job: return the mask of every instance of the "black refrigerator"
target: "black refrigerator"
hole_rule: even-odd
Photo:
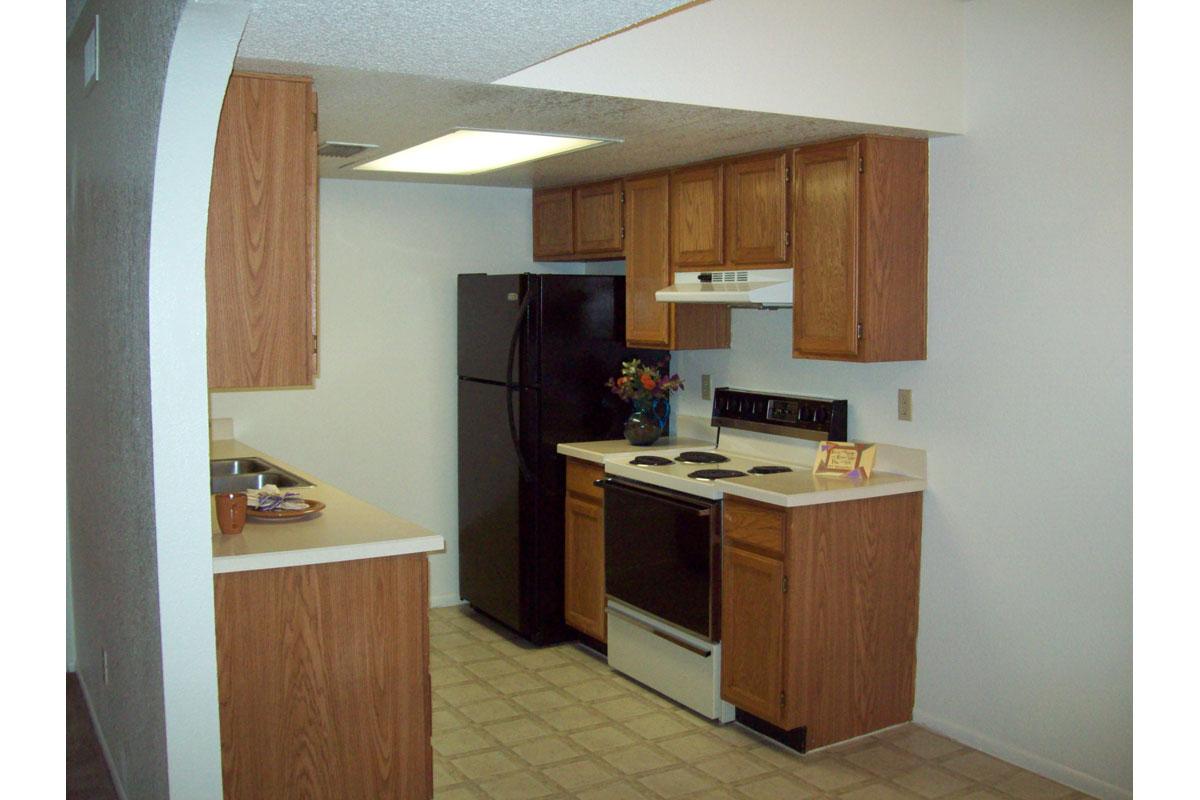
[[[563,619],[564,458],[556,453],[557,443],[621,438],[623,423],[632,409],[603,386],[607,378],[618,375],[622,361],[637,357],[652,364],[669,358],[666,351],[630,349],[625,346],[624,277],[610,276],[513,274],[509,275],[464,274],[458,278],[458,354],[459,540],[460,596],[474,608],[541,646],[573,637]]]

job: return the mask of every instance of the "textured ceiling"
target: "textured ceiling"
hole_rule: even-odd
[[[241,57],[325,65],[482,82],[489,82],[567,50],[683,4],[684,0],[421,0],[254,0],[239,52]]]
[[[237,69],[313,76],[319,99],[319,139],[377,144],[380,148],[355,159],[320,158],[322,177],[528,187],[555,186],[626,175],[706,159],[865,132],[927,136],[925,131],[892,129],[801,117],[494,85],[489,81],[683,3],[679,0],[480,0],[476,2],[349,0],[342,4],[305,0],[258,0],[235,62]],[[478,175],[461,177],[355,171],[345,167],[446,134],[457,126],[611,137],[623,142]]]

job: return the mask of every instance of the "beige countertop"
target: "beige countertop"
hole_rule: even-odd
[[[444,538],[418,525],[356,498],[300,469],[232,439],[212,440],[210,454],[211,459],[259,457],[298,475],[313,485],[294,489],[303,497],[323,502],[327,508],[315,515],[298,521],[265,522],[248,518],[242,533],[230,535],[222,534],[217,526],[213,502],[212,537],[214,574],[440,551],[445,549]]]
[[[707,448],[713,446],[713,441],[694,438],[663,437],[654,444],[646,446],[634,446],[624,439],[566,443],[557,444],[557,452],[564,455],[596,463],[603,464],[606,457],[626,454],[635,455],[676,448],[703,447]]]

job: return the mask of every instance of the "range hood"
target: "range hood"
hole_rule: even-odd
[[[791,268],[718,271],[686,272],[680,271],[675,273],[675,282],[670,286],[655,293],[655,299],[663,302],[686,303],[713,303],[760,308],[792,306],[793,300],[793,274]]]

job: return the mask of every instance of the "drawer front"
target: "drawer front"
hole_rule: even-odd
[[[783,557],[786,531],[786,514],[784,510],[735,498],[726,498],[724,503],[723,520],[723,537],[728,543]]]
[[[584,497],[590,498],[599,503],[603,503],[603,489],[594,485],[594,482],[604,478],[604,470],[602,465],[568,457],[566,467],[566,487],[568,492]]]

